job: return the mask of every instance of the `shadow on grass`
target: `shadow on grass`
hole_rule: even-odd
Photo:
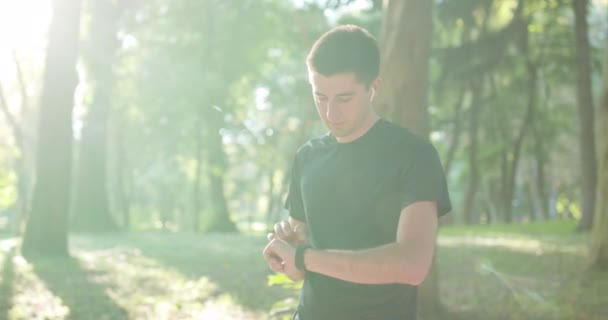
[[[517,238],[516,241],[494,242],[455,243],[447,246],[440,246],[438,258],[443,302],[454,312],[449,319],[576,319],[577,310],[587,314],[595,314],[599,310],[599,303],[582,308],[574,307],[563,295],[573,296],[574,290],[581,290],[580,298],[591,292],[597,296],[608,296],[603,286],[591,291],[568,281],[573,273],[581,272],[582,262],[586,255],[584,246],[561,246],[561,242]],[[211,292],[199,295],[201,304],[224,293],[241,306],[251,310],[266,312],[271,309],[274,303],[289,297],[295,297],[294,292],[281,288],[267,286],[267,277],[270,273],[261,255],[261,251],[266,242],[265,238],[242,235],[205,235],[148,233],[77,237],[76,246],[84,252],[106,252],[110,262],[123,270],[124,277],[133,277],[125,274],[125,267],[133,266],[137,275],[146,270],[157,272],[165,266],[172,271],[170,276],[154,277],[156,285],[168,286],[177,281],[196,282],[204,278],[216,285]],[[139,284],[127,284],[128,289],[138,285],[144,292],[167,291],[162,288],[146,285],[149,281]],[[103,260],[93,259],[97,270],[113,269],[98,263]],[[183,303],[185,296],[175,293],[174,304]],[[116,252],[125,255],[119,267]],[[129,279],[122,278],[114,280],[124,285]],[[172,274],[177,271],[181,276]],[[140,277],[145,280],[152,277]]]
[[[469,245],[440,247],[438,251],[442,298],[452,309],[471,313],[470,319],[605,319],[592,316],[583,318],[583,314],[594,315],[599,304],[590,307],[583,307],[576,301],[578,293],[587,297],[590,292],[588,288],[582,289],[576,276],[585,270],[586,250],[582,245],[578,251],[564,250],[555,250],[552,244],[545,247],[544,243],[535,250],[519,250],[522,249],[497,246],[475,246]],[[608,292],[601,288],[591,296],[608,296]],[[600,279],[596,275],[595,280]]]
[[[154,260],[163,265],[175,270],[188,279],[195,280],[205,278],[217,286],[214,296],[228,295],[232,301],[248,310],[266,314],[276,302],[284,299],[294,294],[278,286],[271,287],[267,286],[267,277],[271,272],[265,263],[261,253],[266,241],[263,237],[259,237],[231,234],[210,234],[206,235],[182,234],[145,233],[141,234],[127,234],[102,237],[97,236],[93,237],[86,236],[77,238],[78,247],[83,250],[91,251],[108,249],[118,247],[128,247],[138,250],[143,257]]]
[[[253,237],[242,235],[226,235],[185,236],[192,245],[191,247],[180,247],[179,243],[171,241],[172,235],[168,235],[166,241],[159,237],[155,237],[137,245],[144,255],[176,269],[189,278],[206,277],[218,286],[220,290],[230,295],[237,303],[250,310],[267,311],[271,309],[274,303],[285,298],[287,292],[279,287],[268,287],[267,282],[267,276],[271,273],[264,260],[261,253],[266,241],[260,237]],[[163,244],[160,242],[164,242],[164,250],[159,250]],[[174,239],[183,239],[184,235]]]
[[[5,312],[6,314],[0,316],[4,316],[4,320],[9,318],[9,312],[12,306],[12,301],[14,282],[14,276],[15,274],[12,259],[15,254],[15,248],[14,246],[7,250],[8,251],[1,252],[3,261],[2,263],[0,281],[0,309],[3,313]]]
[[[84,270],[76,259],[69,257],[64,258],[38,257],[29,260],[33,267],[33,271],[46,285],[51,292],[62,300],[63,304],[69,308],[69,319],[128,319],[127,312],[110,299],[105,292],[108,288],[95,282],[95,274]]]
[[[589,268],[577,274],[573,274],[569,282],[569,290],[562,293],[563,297],[562,300],[570,302],[573,305],[581,319],[608,319],[608,271],[602,271],[595,268]]]

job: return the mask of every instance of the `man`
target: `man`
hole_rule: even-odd
[[[430,143],[402,128],[378,117],[373,111],[372,102],[381,82],[378,76],[380,60],[378,45],[368,31],[349,25],[336,27],[319,38],[310,51],[307,61],[310,82],[318,112],[329,133],[322,137],[310,140],[298,150],[293,164],[291,182],[286,203],[290,218],[276,225],[263,254],[271,269],[285,274],[294,281],[304,280],[295,319],[303,320],[368,319],[416,319],[416,286],[422,282],[431,266],[439,217],[451,209],[445,178],[436,150]]]

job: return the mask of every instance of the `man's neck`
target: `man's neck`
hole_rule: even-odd
[[[372,128],[379,118],[379,117],[376,113],[372,112],[370,116],[365,120],[358,130],[347,136],[343,137],[336,137],[337,142],[340,143],[347,143],[352,142],[360,138],[364,135]]]

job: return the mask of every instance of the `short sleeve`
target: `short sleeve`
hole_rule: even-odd
[[[446,178],[437,152],[433,145],[426,141],[422,141],[411,150],[411,161],[407,161],[401,175],[400,180],[402,199],[401,208],[404,208],[416,202],[423,201],[432,201],[437,202],[438,216],[441,216],[449,212],[452,208],[447,186]]]
[[[297,154],[292,164],[291,172],[291,176],[289,184],[288,194],[285,203],[284,207],[288,210],[289,216],[297,220],[304,222],[305,218],[304,208],[301,190],[300,185],[300,171],[298,159]]]

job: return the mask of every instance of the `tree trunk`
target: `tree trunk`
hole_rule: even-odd
[[[120,44],[117,38],[118,24],[123,8],[120,4],[110,0],[89,1],[91,14],[87,38],[85,44],[84,57],[90,90],[91,102],[83,126],[78,160],[74,204],[72,215],[72,226],[75,231],[98,232],[117,231],[118,227],[111,214],[109,202],[108,189],[107,151],[108,123],[116,79],[112,68],[115,56]]]
[[[116,162],[114,171],[116,176],[115,190],[115,194],[118,211],[121,213],[122,221],[122,230],[127,231],[131,229],[131,218],[130,214],[131,200],[131,184],[130,168],[124,134],[124,127],[119,123],[121,118],[119,115],[114,122],[114,135],[116,158],[115,162]]]
[[[454,108],[454,112],[452,137],[446,157],[445,166],[445,175],[448,176],[451,170],[454,158],[460,142],[460,138],[463,125],[462,117],[461,117],[464,98],[466,91],[465,89],[462,89],[460,93],[456,104]]]
[[[542,219],[546,219],[543,208],[543,204],[546,200],[540,194],[538,183],[538,173],[535,167],[535,163],[536,159],[533,159],[533,161],[531,164],[531,171],[527,178],[527,184],[529,192],[531,209],[531,215],[534,215],[534,218]]]
[[[469,182],[466,193],[463,211],[464,224],[474,224],[473,214],[475,203],[475,197],[479,181],[479,173],[477,157],[478,151],[479,120],[481,111],[482,103],[481,99],[483,87],[478,83],[473,84],[471,89],[473,96],[471,107],[469,111],[469,162]]]
[[[597,148],[598,180],[596,197],[597,201],[595,215],[592,230],[592,243],[591,248],[592,266],[604,270],[608,270],[608,196],[608,157],[608,139],[597,139]],[[608,73],[604,71],[604,85],[603,92],[600,104],[597,110],[596,123],[596,130],[597,137],[608,137]],[[608,65],[608,51],[605,52],[604,65]]]
[[[203,119],[203,113],[199,110],[196,116],[198,116],[195,127],[195,156],[196,162],[195,175],[193,185],[193,190],[192,199],[193,203],[192,218],[193,225],[191,230],[197,234],[200,230],[201,199],[202,194],[201,189],[202,179],[201,174],[203,162],[203,141],[204,137]]]
[[[280,220],[283,207],[282,199],[278,197],[275,201],[277,201],[277,210],[269,213],[266,218],[266,225],[272,227],[272,225]],[[283,177],[279,186],[280,190],[277,195],[283,195],[287,194],[287,190],[289,186],[290,174],[283,174]],[[283,172],[288,173],[290,172],[290,168],[286,168]],[[303,136],[302,139],[302,143],[305,141]],[[295,154],[295,149],[292,153]]]
[[[539,209],[544,220],[549,220],[550,217],[549,212],[548,195],[546,189],[545,169],[546,157],[543,141],[537,126],[536,125],[533,131],[534,135],[535,165],[535,180],[534,186],[536,191],[535,193],[538,198],[539,204],[540,204]]]
[[[22,249],[24,256],[32,256],[41,254],[50,255],[68,255],[67,222],[71,180],[70,176],[72,165],[72,112],[74,101],[74,92],[78,80],[76,69],[81,2],[77,0],[54,0],[53,5],[53,17],[50,27],[44,76],[44,86],[42,94],[38,127],[38,143],[36,157],[36,180],[33,192],[31,209],[23,240]]]
[[[226,156],[223,148],[222,137],[220,133],[221,124],[223,119],[223,114],[216,110],[212,110],[208,118],[210,127],[207,134],[208,146],[207,154],[208,156],[208,171],[210,195],[210,201],[212,205],[211,212],[205,227],[206,231],[232,232],[236,232],[237,228],[235,224],[230,218],[230,216],[224,190],[224,176],[226,169]]]
[[[536,213],[539,206],[537,202],[537,197],[533,180],[533,178],[526,180],[526,191],[528,206],[528,215],[529,221],[536,221],[537,219]]]
[[[275,192],[276,186],[275,180],[274,178],[275,174],[275,170],[273,168],[269,168],[267,173],[266,175],[268,183],[267,197],[268,199],[267,205],[265,210],[266,214],[266,218],[272,215],[275,210],[276,204],[275,206],[276,200]]]
[[[175,216],[176,205],[175,204],[176,201],[174,195],[171,191],[169,186],[164,184],[160,184],[157,189],[158,194],[156,198],[158,202],[157,206],[159,214],[159,219],[161,222],[161,226],[163,231],[169,231],[172,229],[169,227],[170,223],[171,223],[176,221]]]
[[[497,215],[496,201],[494,201],[494,196],[497,192],[493,191],[497,188],[495,186],[497,182],[492,180],[488,181],[483,182],[484,185],[483,192],[481,193],[484,205],[485,213],[485,221],[482,221],[486,224],[492,224],[498,214]]]
[[[428,137],[430,129],[427,106],[428,66],[430,52],[432,29],[432,10],[433,2],[424,0],[407,0],[399,1],[386,1],[384,25],[382,44],[382,69],[383,87],[380,91],[378,99],[375,106],[379,114],[394,120],[420,136]]]
[[[227,92],[230,80],[226,80],[225,84],[216,90],[206,92],[202,111],[205,112],[204,123],[206,130],[205,139],[206,150],[209,199],[210,209],[204,223],[203,223],[205,231],[214,232],[237,232],[238,230],[235,223],[230,218],[230,214],[225,194],[224,185],[224,176],[228,165],[222,139],[220,132],[224,123],[224,113],[217,107],[217,103],[224,102]],[[206,4],[206,17],[205,34],[209,48],[205,54],[210,53],[206,58],[208,64],[215,64],[214,55],[210,54],[213,50],[213,44],[216,40],[216,31],[219,26],[216,22],[216,9],[214,3],[209,0]]]
[[[430,133],[430,125],[428,113],[428,68],[431,44],[432,26],[432,13],[433,1],[421,0],[386,0],[384,4],[384,20],[382,46],[382,60],[381,73],[383,80],[383,87],[380,91],[375,106],[380,115],[394,120],[414,133],[428,138]],[[421,316],[426,320],[439,319],[443,313],[443,307],[440,301],[438,281],[438,270],[434,262],[428,276],[419,289],[418,309]]]
[[[594,134],[594,122],[593,118],[594,112],[592,93],[591,68],[591,51],[588,36],[588,27],[587,18],[588,0],[573,0],[572,4],[575,16],[576,59],[577,71],[577,99],[579,119],[579,135],[582,194],[581,205],[582,203],[582,216],[577,229],[579,231],[589,231],[592,226],[595,202],[596,176],[597,171],[596,166]]]
[[[528,100],[526,112],[524,119],[517,136],[513,144],[512,151],[512,159],[507,167],[506,188],[504,192],[503,205],[503,210],[504,222],[511,223],[513,219],[512,201],[515,193],[517,172],[521,156],[521,152],[524,140],[527,133],[534,120],[537,94],[538,78],[537,66],[533,62],[528,61],[526,62],[528,74]]]

